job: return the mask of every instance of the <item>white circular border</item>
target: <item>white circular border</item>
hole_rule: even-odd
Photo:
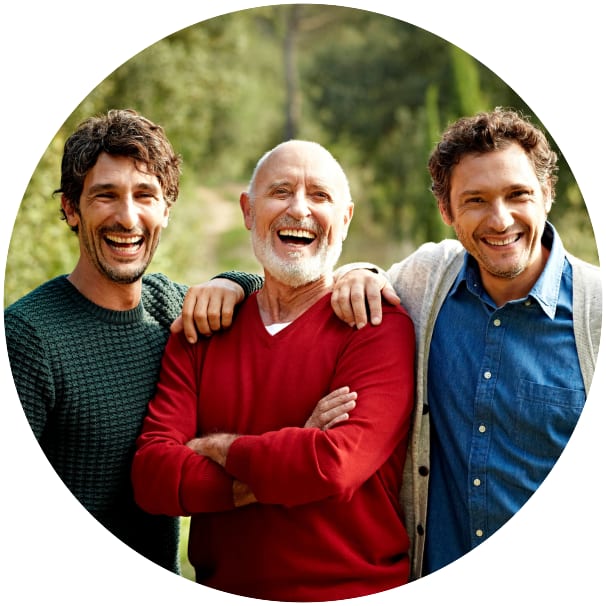
[[[13,221],[28,182],[44,150],[67,116],[89,92],[118,66],[163,37],[199,21],[258,5],[250,2],[222,2],[220,10],[186,0],[139,3],[108,0],[84,10],[65,0],[46,3],[13,3],[0,22],[4,78],[2,85],[2,156],[4,199],[8,210],[1,225],[2,282]],[[562,150],[581,188],[596,232],[600,257],[604,255],[604,228],[598,180],[603,171],[597,151],[601,135],[604,36],[599,3],[578,0],[573,4],[510,0],[505,4],[474,0],[461,0],[457,3],[421,2],[395,6],[393,2],[348,2],[341,5],[382,13],[427,29],[472,54],[513,88],[541,120]],[[0,448],[3,578],[0,595],[5,603],[24,603],[59,598],[63,604],[127,603],[131,599],[151,606],[189,599],[216,604],[249,603],[248,599],[217,593],[161,570],[129,550],[100,527],[57,481],[42,453],[33,447],[31,433],[22,413],[10,375],[2,330],[1,365],[3,396]],[[603,577],[601,549],[606,539],[602,461],[606,461],[602,429],[606,427],[604,409],[599,400],[604,386],[604,363],[602,354],[584,414],[570,442],[552,474],[521,512],[486,544],[441,571],[408,586],[379,595],[355,599],[355,603],[378,604],[386,600],[432,604],[443,598],[453,605],[509,604],[514,600],[555,604],[589,603]]]

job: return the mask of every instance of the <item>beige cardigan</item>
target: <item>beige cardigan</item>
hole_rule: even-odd
[[[422,573],[429,477],[429,420],[427,400],[427,372],[430,341],[437,316],[444,300],[463,264],[465,250],[457,240],[445,240],[437,244],[431,243],[423,245],[414,253],[388,270],[387,274],[402,302],[414,321],[417,345],[417,372],[416,403],[401,496],[401,501],[406,513],[406,521],[411,543],[411,580],[419,578]],[[576,344],[586,391],[588,392],[593,376],[599,344],[601,328],[602,296],[599,268],[566,254],[573,268],[573,319]]]

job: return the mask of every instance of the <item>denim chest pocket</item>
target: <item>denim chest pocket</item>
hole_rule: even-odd
[[[522,450],[519,454],[526,459],[528,472],[537,481],[541,481],[547,474],[563,450],[575,427],[583,408],[586,398],[584,390],[543,385],[521,378],[518,388],[517,397],[517,409],[512,440]]]

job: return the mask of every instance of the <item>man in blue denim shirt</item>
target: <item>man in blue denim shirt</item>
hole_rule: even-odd
[[[387,272],[387,277],[415,323],[417,342],[417,403],[402,497],[412,542],[412,579],[436,570],[471,550],[502,526],[532,495],[559,457],[581,413],[594,372],[601,327],[601,288],[598,268],[572,257],[564,248],[555,228],[547,221],[557,178],[557,159],[542,132],[516,112],[499,109],[458,120],[446,130],[428,162],[442,219],[454,229],[458,239],[426,244]],[[334,308],[344,321],[362,326],[367,320],[365,296],[373,323],[380,321],[380,288],[385,296],[394,295],[382,274],[352,269],[356,264],[341,268],[333,296]]]

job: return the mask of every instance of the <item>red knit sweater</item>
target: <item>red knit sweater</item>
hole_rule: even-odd
[[[398,501],[413,394],[414,337],[411,319],[401,309],[385,305],[382,325],[354,330],[334,317],[327,295],[274,337],[266,331],[259,314],[255,295],[244,302],[231,329],[190,346],[180,334],[170,337],[163,361],[159,385],[143,427],[133,467],[134,496],[141,507],[152,513],[192,516],[188,553],[198,582],[230,593],[280,601],[325,601],[361,596],[404,584],[409,576],[408,539]],[[320,398],[342,385],[358,393],[357,403],[348,420],[326,431],[302,428]],[[237,433],[241,436],[231,445],[225,469],[183,445],[193,437],[215,432]],[[249,485],[259,502],[235,509],[231,493],[234,477]]]

